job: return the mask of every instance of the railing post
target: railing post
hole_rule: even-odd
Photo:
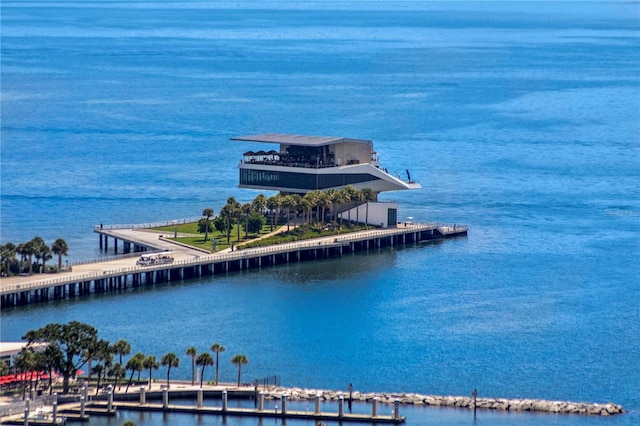
[[[163,409],[167,409],[168,407],[169,398],[168,395],[168,388],[165,386],[162,387],[163,397]]]
[[[198,408],[202,408],[203,404],[203,389],[201,388],[199,388],[197,392],[197,402]]]
[[[146,404],[146,388],[143,386],[139,388],[140,393],[139,397],[140,405],[142,405]]]
[[[29,424],[29,408],[25,408],[24,411],[24,426],[28,426]]]
[[[113,402],[113,386],[111,385],[110,384],[107,388],[108,395],[107,412],[110,413],[112,412]]]
[[[222,393],[222,411],[227,411],[228,405],[228,397],[227,390],[224,390]]]

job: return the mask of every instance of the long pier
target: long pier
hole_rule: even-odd
[[[108,246],[108,238],[122,241],[124,247],[136,250],[152,249],[165,250],[171,246],[175,259],[174,263],[150,266],[136,266],[136,257],[124,256],[114,259],[74,266],[73,271],[58,274],[53,278],[42,279],[38,276],[3,278],[0,282],[0,307],[3,308],[114,291],[121,291],[142,286],[227,273],[231,272],[303,261],[339,257],[349,253],[402,245],[417,244],[423,241],[449,238],[467,235],[468,227],[463,225],[405,224],[394,228],[376,229],[270,246],[208,254],[196,249],[176,244],[158,234],[132,229],[108,229],[96,226],[95,232],[99,234],[101,245]]]

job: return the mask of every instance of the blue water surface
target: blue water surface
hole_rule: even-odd
[[[621,403],[631,413],[613,419],[483,412],[475,422],[489,424],[632,424],[640,422],[640,166],[640,4],[636,2],[414,2],[356,1],[336,2],[2,1],[0,241],[19,243],[39,235],[49,243],[61,236],[70,244],[70,261],[102,256],[93,227],[99,223],[137,223],[197,216],[206,206],[218,211],[230,195],[247,202],[258,193],[237,188],[240,154],[257,146],[228,140],[233,136],[273,132],[371,138],[385,168],[404,177],[407,169],[423,189],[381,195],[400,204],[399,217],[470,225],[467,238],[213,277],[113,294],[2,310],[0,339],[17,341],[26,331],[56,321],[81,320],[95,325],[106,340],[128,339],[135,350],[159,356],[172,350],[183,357],[174,377],[189,378],[191,368],[183,350],[192,345],[205,352],[215,340],[227,347],[220,374],[231,382],[237,373],[229,359],[242,352],[251,360],[242,372],[248,380],[277,374],[287,386],[344,389],[350,381],[357,390],[467,395],[475,388],[484,396]],[[410,424],[468,424],[474,421],[467,410],[406,408]],[[194,424],[192,416],[134,415],[138,425]],[[256,424],[257,420],[229,420],[230,424]],[[113,425],[126,419],[90,421]]]

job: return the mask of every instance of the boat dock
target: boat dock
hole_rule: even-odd
[[[315,409],[306,411],[292,410],[288,408],[288,397],[285,393],[277,400],[274,408],[265,407],[265,400],[271,396],[261,391],[253,390],[231,390],[205,391],[201,388],[196,390],[171,392],[164,385],[161,392],[147,392],[144,386],[140,388],[139,393],[133,394],[115,394],[111,388],[99,401],[94,398],[90,403],[81,402],[66,406],[59,411],[67,416],[84,416],[91,415],[114,416],[117,410],[142,411],[149,412],[165,412],[207,415],[313,420],[317,422],[326,421],[380,423],[386,423],[397,424],[405,422],[406,418],[400,415],[400,401],[396,399],[392,414],[379,414],[378,409],[378,402],[376,397],[371,402],[371,413],[346,413],[345,408],[345,398],[340,395],[336,412],[322,411],[321,404],[324,399],[320,394],[315,394]],[[229,407],[228,401],[230,397],[237,399],[254,399],[255,407],[251,408]],[[220,398],[218,406],[204,406],[204,400],[205,392],[209,397],[214,395]],[[193,404],[170,404],[170,397],[195,399]],[[161,401],[149,403],[151,399]]]
[[[2,308],[113,291],[121,291],[141,286],[201,277],[303,261],[339,257],[349,253],[376,250],[387,247],[418,244],[423,241],[443,239],[467,235],[468,227],[463,225],[421,224],[406,223],[394,228],[375,229],[290,243],[247,249],[238,248],[234,251],[226,251],[210,254],[194,248],[175,243],[156,233],[134,228],[118,229],[100,226],[93,230],[99,235],[101,247],[108,247],[108,239],[112,239],[117,253],[118,241],[122,242],[123,251],[130,253],[104,260],[73,266],[73,271],[60,273],[48,279],[38,275],[3,278],[0,282],[0,304]],[[174,263],[149,266],[136,265],[137,257],[131,250],[165,250],[172,249]]]

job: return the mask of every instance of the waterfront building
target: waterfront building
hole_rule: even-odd
[[[239,167],[239,187],[244,188],[303,194],[315,190],[341,189],[350,184],[360,190],[368,188],[376,193],[421,188],[419,184],[411,180],[409,170],[406,171],[407,179],[403,180],[398,176],[393,176],[380,166],[378,155],[374,150],[372,141],[368,140],[336,137],[311,136],[272,133],[256,135],[235,137],[231,140],[278,144],[279,150],[245,152]]]
[[[15,365],[15,359],[21,351],[29,345],[29,343],[25,341],[18,342],[0,342],[0,360],[5,362],[8,368],[13,369]],[[36,350],[40,350],[46,347],[47,343],[34,343],[30,346]]]

